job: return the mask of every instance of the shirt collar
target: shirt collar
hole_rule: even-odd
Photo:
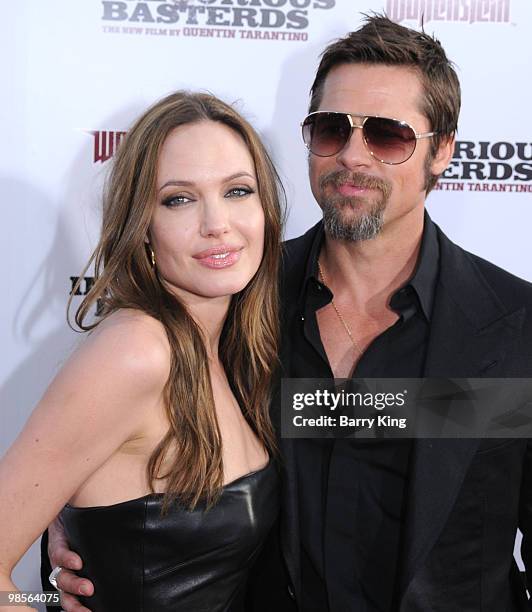
[[[406,288],[411,287],[418,297],[421,308],[426,319],[430,322],[434,300],[435,289],[439,271],[439,261],[440,249],[435,226],[425,210],[424,223],[420,249],[417,262],[412,276],[405,284],[395,292],[390,301]],[[302,286],[303,291],[300,297],[300,304],[304,305],[310,283],[314,284],[319,283],[317,263],[324,237],[323,220],[315,226],[315,233],[311,245],[308,258],[306,264],[304,282]]]
[[[411,278],[406,284],[414,288],[419,300],[424,314],[427,320],[430,321],[432,312],[437,281],[439,270],[439,265],[440,249],[435,226],[425,210],[424,223],[421,245],[415,270]]]

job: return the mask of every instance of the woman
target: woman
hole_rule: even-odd
[[[274,437],[268,416],[269,389],[277,352],[277,280],[281,227],[278,177],[255,131],[232,108],[210,95],[177,92],[154,105],[135,123],[117,153],[104,200],[102,236],[93,256],[96,280],[75,316],[80,329],[92,331],[61,370],[0,465],[0,591],[16,589],[9,575],[19,559],[68,501],[61,514],[69,542],[84,560],[84,572],[95,584],[95,595],[83,601],[92,610],[203,610],[211,612],[241,610],[247,572],[276,517],[278,506],[277,475],[270,457],[274,451]],[[89,323],[90,311],[98,303],[99,319]]]

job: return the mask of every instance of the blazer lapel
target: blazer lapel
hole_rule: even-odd
[[[300,556],[299,519],[297,472],[296,474],[293,440],[284,438],[280,440],[283,468],[283,503],[281,511],[281,547],[292,584],[293,594],[297,602],[301,601],[300,592]]]
[[[425,378],[472,378],[504,376],[504,354],[520,332],[525,309],[510,313],[506,312],[503,305],[480,274],[468,254],[452,243],[438,230],[440,245],[440,272],[431,321],[431,331],[425,367]],[[420,439],[413,442],[410,478],[407,499],[405,535],[402,559],[400,587],[403,595],[415,574],[438,539],[454,504],[468,467],[480,443],[479,439]]]
[[[280,523],[281,533],[281,549],[291,582],[289,589],[291,596],[300,602],[300,554],[298,490],[297,475],[294,446],[294,440],[282,437],[281,390],[282,378],[288,375],[290,371],[291,352],[290,337],[288,336],[283,339],[280,356],[280,368],[272,403],[272,417],[274,426],[277,433],[277,441],[281,455],[282,481],[281,519]]]

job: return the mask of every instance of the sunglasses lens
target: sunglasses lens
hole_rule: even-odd
[[[351,132],[351,125],[347,115],[340,113],[332,113],[324,112],[308,116],[303,123],[302,132],[304,142],[311,152],[315,155],[325,157],[335,155],[341,151],[349,139]]]
[[[368,117],[364,125],[364,134],[368,147],[376,158],[386,163],[395,164],[401,163],[408,160],[414,152],[416,144],[416,138],[413,129],[409,126],[397,120],[375,117]]]

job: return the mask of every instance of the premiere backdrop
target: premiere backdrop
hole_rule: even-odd
[[[532,281],[530,234],[532,223],[532,144],[530,67],[531,63],[532,3],[528,0],[88,0],[31,0],[3,3],[4,28],[0,43],[4,86],[1,102],[0,183],[4,214],[2,249],[4,288],[0,306],[3,350],[0,362],[0,456],[7,449],[55,372],[79,339],[65,324],[65,306],[72,287],[98,237],[101,184],[114,150],[135,117],[155,100],[178,88],[210,91],[233,104],[257,127],[266,142],[285,182],[290,208],[286,237],[298,236],[320,217],[307,183],[306,152],[300,137],[299,124],[306,113],[309,89],[321,50],[332,40],[359,26],[362,12],[385,10],[393,20],[418,29],[423,18],[426,31],[435,33],[457,66],[463,89],[463,104],[455,158],[427,205],[432,216],[456,243]],[[16,568],[15,581],[22,589],[39,589],[37,546],[33,546]],[[80,293],[85,292],[91,281],[90,274],[82,283]]]

